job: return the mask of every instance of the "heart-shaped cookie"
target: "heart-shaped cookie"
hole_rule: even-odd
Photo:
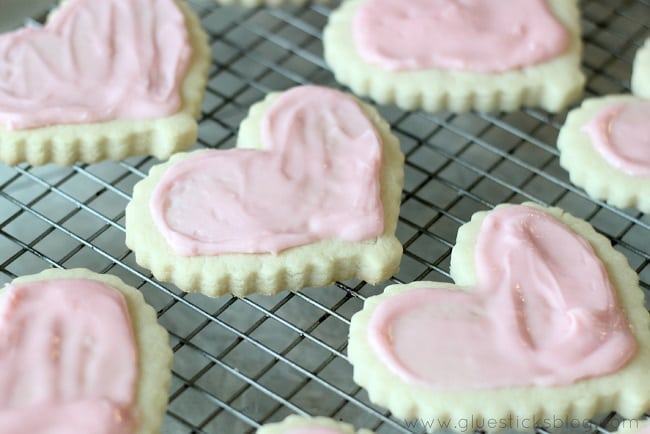
[[[550,111],[559,111],[580,95],[585,79],[580,70],[581,42],[578,4],[577,0],[507,0],[498,2],[486,0],[416,0],[405,2],[398,0],[352,0],[343,3],[331,16],[324,32],[324,54],[338,81],[349,86],[358,94],[371,97],[384,104],[395,104],[404,109],[467,111],[515,110],[523,106],[539,105]]]
[[[650,115],[650,101],[630,95],[609,95],[604,97],[587,99],[580,106],[569,113],[558,137],[557,147],[560,152],[560,163],[569,173],[572,182],[586,191],[591,197],[602,200],[621,208],[635,207],[644,212],[650,212],[650,155],[648,151],[650,144],[650,125],[647,120]]]
[[[237,149],[204,151],[176,156],[167,163],[153,168],[149,176],[135,186],[133,198],[126,211],[127,245],[134,250],[138,263],[151,269],[157,278],[172,281],[185,290],[203,292],[213,296],[229,292],[242,295],[252,292],[272,293],[281,290],[325,285],[337,280],[357,277],[374,283],[385,279],[397,269],[402,249],[394,235],[403,178],[403,158],[397,140],[375,110],[340,92],[315,86],[302,86],[280,94],[272,94],[263,102],[252,107],[249,116],[240,127]]]
[[[348,351],[356,382],[366,388],[373,402],[387,407],[399,417],[424,421],[449,419],[458,428],[490,430],[509,428],[526,429],[544,425],[547,419],[587,418],[601,411],[617,410],[627,417],[635,417],[649,408],[650,319],[644,305],[636,274],[629,267],[624,257],[586,223],[556,209],[544,209],[529,205],[506,205],[488,213],[478,213],[459,230],[457,243],[452,252],[451,273],[457,284],[422,282],[388,287],[382,295],[369,298],[361,311],[352,318]],[[536,419],[527,426],[517,424],[522,418]]]
[[[4,434],[86,433],[91,434],[141,434],[159,432],[167,401],[167,390],[170,381],[172,354],[168,344],[166,331],[158,325],[154,310],[145,303],[141,294],[114,277],[95,274],[86,270],[48,270],[37,275],[18,278],[0,293],[0,431]]]
[[[37,165],[51,161],[66,164],[77,160],[94,161],[104,158],[122,158],[129,155],[150,152],[162,158],[194,144],[197,130],[195,118],[200,108],[210,57],[207,39],[195,15],[184,2],[173,0],[72,0],[63,2],[52,14],[43,28],[28,27],[0,36],[0,160],[10,164],[25,160]]]
[[[632,79],[634,95],[610,95],[584,100],[580,107],[570,111],[560,131],[557,142],[561,166],[568,171],[572,182],[586,191],[593,198],[605,201],[620,208],[636,207],[643,212],[650,212],[650,129],[650,101],[644,98],[650,97],[650,40],[637,52]]]

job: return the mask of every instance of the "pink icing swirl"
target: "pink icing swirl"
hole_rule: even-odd
[[[391,71],[403,71],[432,69],[436,68],[477,72],[502,72],[534,65],[555,58],[567,49],[569,42],[568,32],[549,10],[545,0],[387,0],[367,0],[360,5],[354,17],[353,26],[354,41],[358,52],[365,61]]]
[[[56,124],[85,123],[118,119],[143,119],[163,117],[175,113],[181,105],[180,87],[191,53],[184,17],[174,0],[66,0],[50,18],[44,28],[26,28],[0,36],[0,124],[9,129],[26,129]]]
[[[4,434],[82,433],[87,434],[131,434],[137,425],[132,410],[135,404],[135,391],[138,374],[136,347],[129,314],[122,294],[105,284],[91,280],[45,280],[9,286],[6,292],[0,298],[0,431]]]
[[[589,135],[594,147],[608,163],[627,174],[634,176],[650,177],[650,101],[638,101],[629,103],[616,104],[603,109],[583,128]]]
[[[164,175],[152,194],[150,209],[154,223],[174,251],[181,255],[215,255],[225,253],[277,253],[288,248],[328,238],[358,241],[374,238],[383,232],[383,208],[381,203],[379,178],[382,151],[380,140],[372,124],[355,100],[338,91],[312,86],[303,86],[287,91],[277,98],[265,114],[261,124],[263,150],[241,149],[201,152],[172,166]]]
[[[469,291],[441,287],[409,290],[380,302],[370,320],[368,334],[371,346],[381,360],[404,381],[434,389],[459,390],[522,386],[555,386],[569,384],[582,379],[609,374],[624,366],[636,352],[637,344],[602,263],[589,244],[561,223],[541,211],[525,206],[509,206],[492,211],[483,222],[475,248],[477,286]]]

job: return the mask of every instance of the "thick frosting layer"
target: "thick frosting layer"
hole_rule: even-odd
[[[545,0],[387,0],[367,0],[360,5],[353,20],[354,41],[358,52],[365,61],[391,71],[437,69],[446,69],[477,72],[502,72],[534,65],[557,57],[567,49],[569,41],[568,32],[551,12]]]
[[[368,330],[371,347],[389,368],[407,382],[436,389],[459,390],[519,386],[552,386],[569,384],[581,379],[612,373],[624,365],[634,355],[637,345],[602,263],[588,243],[558,221],[539,210],[525,206],[510,206],[495,210],[484,219],[475,249],[477,287],[466,291],[450,288],[424,288],[406,291],[381,302],[373,313]]]
[[[181,105],[180,86],[191,55],[191,48],[183,14],[173,0],[66,0],[50,18],[44,28],[26,28],[0,36],[0,125],[10,129],[24,129],[57,124],[84,123],[122,119],[142,119],[163,117],[175,113]]]
[[[584,128],[589,135],[594,147],[609,164],[632,176],[650,177],[650,101],[640,101],[631,103],[615,104],[600,111]]]
[[[132,410],[135,405],[136,385],[138,374],[136,346],[127,306],[121,293],[104,284],[91,279],[37,281],[10,286],[0,298],[0,427],[3,434],[47,434],[52,433],[123,434],[132,433],[136,423]]]
[[[358,241],[379,236],[383,231],[383,210],[380,193],[381,142],[372,124],[355,100],[338,91],[312,86],[293,88],[279,96],[265,114],[261,126],[263,150],[241,149],[202,152],[170,167],[152,194],[150,208],[154,222],[173,250],[179,255],[212,255],[224,253],[276,253],[288,248],[328,238]]]

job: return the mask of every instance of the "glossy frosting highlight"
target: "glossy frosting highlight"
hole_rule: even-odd
[[[381,142],[372,124],[355,100],[338,91],[312,86],[293,88],[279,96],[264,115],[261,125],[262,149],[237,149],[201,152],[172,166],[164,175],[151,196],[150,209],[154,223],[176,253],[182,255],[214,255],[224,253],[278,253],[285,249],[328,238],[359,241],[379,236],[383,231],[383,210],[380,194]]]
[[[66,0],[51,16],[44,28],[24,28],[14,32],[0,35],[0,126],[10,129],[24,129],[60,124],[100,122],[118,119],[144,119],[164,117],[176,112],[181,104],[180,86],[191,56],[191,48],[183,14],[173,0]]]
[[[600,110],[596,115],[584,128],[589,135],[594,147],[607,162],[623,172],[633,176],[650,177],[650,102],[646,101],[617,104]]]
[[[0,425],[2,433],[11,434],[82,433],[89,434],[131,434],[137,422],[131,408],[135,407],[135,400],[138,371],[136,346],[126,302],[120,292],[102,283],[91,280],[76,279],[72,280],[44,280],[9,286],[0,297]]]
[[[501,72],[523,68],[550,60],[560,55],[567,49],[569,42],[568,32],[554,16],[545,0],[377,0],[367,0],[360,5],[353,20],[354,41],[358,52],[365,61],[391,71],[408,71],[432,69],[444,69],[488,73]]]
[[[384,300],[376,307],[369,324],[369,340],[373,349],[390,370],[409,383],[439,390],[460,390],[526,386],[556,386],[570,384],[581,379],[609,374],[624,366],[635,353],[637,345],[603,265],[589,244],[561,223],[539,210],[525,206],[508,206],[492,211],[483,221],[474,252],[477,283],[476,288],[425,288],[410,290]]]

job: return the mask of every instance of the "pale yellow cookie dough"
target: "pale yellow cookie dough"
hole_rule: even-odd
[[[150,270],[158,280],[172,282],[184,291],[193,292],[198,291],[213,297],[229,293],[239,296],[255,293],[273,294],[283,290],[299,290],[306,287],[324,286],[339,280],[358,278],[375,284],[388,278],[398,269],[402,253],[401,245],[395,236],[404,173],[403,168],[404,157],[400,149],[398,140],[390,131],[389,125],[383,120],[375,109],[363,103],[359,103],[377,130],[383,144],[381,175],[381,197],[384,210],[384,232],[380,237],[360,242],[349,242],[336,239],[328,239],[288,249],[276,254],[229,254],[188,257],[175,254],[154,225],[149,208],[149,201],[154,189],[166,170],[174,164],[192,156],[194,153],[177,154],[166,163],[153,167],[147,177],[135,186],[132,199],[126,209],[126,245],[134,251],[137,263]],[[238,147],[261,148],[260,124],[264,114],[279,94],[275,93],[267,96],[265,100],[252,106],[248,116],[239,127]]]
[[[49,269],[34,275],[19,277],[10,284],[22,284],[34,281],[64,279],[89,279],[104,283],[119,291],[124,295],[129,312],[138,351],[138,361],[139,379],[137,387],[137,411],[139,424],[137,430],[132,434],[160,434],[163,418],[168,404],[168,392],[171,382],[171,373],[173,354],[169,345],[167,331],[158,324],[155,310],[147,304],[139,291],[123,282],[118,277],[102,274],[98,274],[86,269],[71,269],[67,270]]]
[[[414,386],[403,381],[376,357],[367,337],[368,323],[379,303],[405,291],[425,287],[450,287],[450,283],[430,282],[417,282],[406,285],[391,285],[380,295],[368,298],[362,311],[354,315],[351,322],[348,355],[354,369],[354,381],[366,389],[372,402],[388,408],[396,417],[406,420],[420,419],[424,421],[449,420],[452,424],[467,423],[466,433],[478,428],[492,431],[503,427],[490,428],[482,422],[488,419],[499,421],[521,421],[534,418],[538,421],[559,419],[565,421],[575,419],[581,421],[603,412],[616,411],[628,418],[637,417],[650,408],[650,317],[644,306],[644,296],[639,286],[638,277],[628,264],[625,257],[614,249],[606,238],[599,234],[586,222],[574,217],[558,208],[539,208],[563,223],[589,243],[604,264],[610,279],[616,289],[619,301],[632,325],[639,346],[636,354],[627,365],[614,374],[579,381],[571,385],[551,387],[515,387],[458,391],[436,391],[424,386]],[[471,221],[460,228],[451,258],[451,275],[460,291],[475,284],[474,248],[482,222],[488,212],[478,212],[472,217]],[[524,429],[529,427],[520,424],[512,428]]]
[[[580,107],[570,112],[559,134],[557,145],[560,152],[560,165],[569,172],[571,182],[582,188],[593,198],[605,201],[620,208],[635,207],[644,212],[650,212],[650,177],[645,177],[629,175],[609,164],[594,147],[589,136],[583,129],[598,112],[606,107],[614,104],[639,101],[640,99],[630,95],[613,95],[585,100]]]
[[[345,2],[332,14],[324,31],[324,57],[339,82],[348,86],[358,95],[367,96],[382,104],[394,104],[405,110],[422,109],[433,112],[445,110],[459,112],[471,110],[488,111],[502,110],[507,111],[516,110],[524,106],[539,106],[551,112],[560,111],[582,94],[585,79],[580,69],[582,46],[578,0],[548,0],[555,15],[564,25],[570,33],[570,45],[563,55],[553,60],[530,67],[498,74],[454,71],[440,69],[394,72],[366,63],[357,52],[354,41],[352,23],[358,7],[367,0],[350,0]]]
[[[643,47],[638,50],[634,61],[632,79],[631,78],[632,93],[643,98],[650,98],[650,38],[646,40],[646,41]]]
[[[84,124],[63,124],[23,130],[8,130],[0,125],[0,162],[11,165],[26,161],[33,165],[41,165],[49,163],[68,165],[78,161],[90,163],[106,159],[119,160],[130,156],[151,154],[161,159],[167,158],[174,153],[192,147],[195,143],[198,132],[198,125],[196,119],[200,113],[211,57],[207,34],[202,30],[198,17],[183,0],[175,0],[185,17],[192,49],[192,57],[182,84],[182,105],[177,113],[164,118],[149,120],[121,120]]]
[[[307,417],[292,415],[278,423],[267,424],[261,427],[257,430],[257,434],[286,434],[291,433],[291,430],[310,428],[324,428],[333,430],[338,434],[373,434],[371,431],[363,429],[357,432],[352,425],[346,423],[338,422],[332,419],[323,417]]]

